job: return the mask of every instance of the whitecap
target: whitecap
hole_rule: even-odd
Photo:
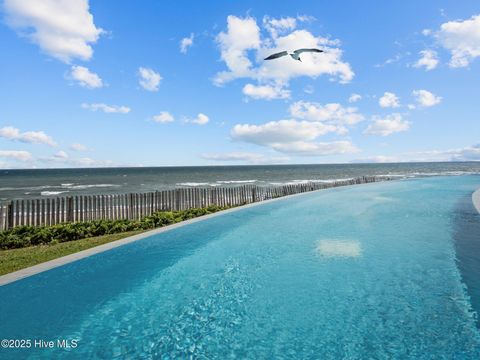
[[[41,196],[51,196],[58,195],[60,194],[70,192],[68,191],[42,191],[41,194]]]

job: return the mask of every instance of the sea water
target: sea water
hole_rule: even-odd
[[[424,176],[480,174],[480,162],[449,162],[445,163],[409,163],[387,164],[341,164],[295,165],[229,166],[118,168],[4,170],[0,170],[0,200],[77,195],[89,195],[155,191],[184,187],[218,187],[246,185],[271,186],[312,182],[327,182],[364,176],[381,176],[395,178],[406,178]]]

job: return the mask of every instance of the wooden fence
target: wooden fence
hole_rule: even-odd
[[[179,188],[170,190],[142,193],[116,194],[112,195],[72,196],[49,198],[16,200],[8,201],[0,205],[0,231],[23,225],[38,226],[44,226],[53,225],[65,222],[78,222],[105,219],[130,219],[135,220],[151,214],[156,211],[169,210],[181,210],[204,207],[211,205],[226,206],[236,206],[304,192],[334,187],[388,180],[384,178],[372,177],[361,177],[356,179],[338,181],[327,183],[317,182],[267,187],[250,185],[231,187],[195,188]]]

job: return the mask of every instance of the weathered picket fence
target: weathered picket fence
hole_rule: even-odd
[[[332,182],[315,182],[267,187],[251,185],[231,187],[195,188],[179,188],[170,190],[142,193],[116,194],[111,195],[71,196],[49,198],[16,200],[8,201],[0,205],[0,231],[18,226],[26,225],[35,226],[53,225],[65,222],[78,222],[105,219],[139,219],[161,210],[181,210],[204,207],[211,205],[226,206],[236,206],[304,192],[334,187],[388,180],[387,178],[381,178],[372,176]]]

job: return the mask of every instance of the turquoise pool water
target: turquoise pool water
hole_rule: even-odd
[[[480,185],[480,176],[457,176],[378,183],[309,193],[233,212],[157,235],[0,287],[0,339],[78,340],[78,347],[69,349],[46,349],[0,350],[0,358],[38,358],[109,359],[116,358],[285,359],[480,359],[480,335],[472,300],[474,295],[468,289],[478,287],[480,269],[474,265],[460,266],[456,250],[463,238],[474,250],[480,234],[466,234],[459,205]],[[467,211],[471,223],[480,222],[479,215]]]

